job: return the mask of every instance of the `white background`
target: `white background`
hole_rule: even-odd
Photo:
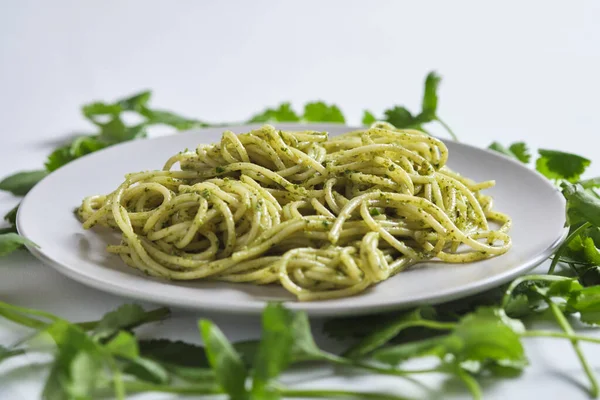
[[[600,173],[598,152],[600,72],[600,2],[511,1],[493,2],[465,1],[174,1],[0,1],[0,174],[6,175],[16,170],[41,168],[45,155],[65,137],[91,128],[79,115],[79,106],[94,99],[110,100],[146,88],[154,89],[153,105],[210,121],[238,121],[267,106],[289,99],[297,107],[309,100],[321,99],[339,104],[352,124],[358,122],[365,106],[377,113],[397,103],[418,110],[424,75],[433,68],[445,77],[440,92],[440,114],[464,141],[483,146],[496,139],[506,143],[523,139],[535,147],[553,148],[580,153],[596,162],[590,171]],[[67,280],[21,251],[0,261],[0,300],[46,309],[76,320],[88,320],[125,301]],[[486,398],[586,398],[585,384],[575,357],[566,342],[537,340],[526,347],[533,366],[517,380],[485,385]],[[350,378],[324,381],[323,386],[350,385],[363,390],[387,390],[430,398],[464,397],[464,392],[456,385],[439,386],[441,379],[431,379],[432,392],[422,391],[399,379]],[[15,370],[0,377],[0,399],[37,399],[44,369]],[[177,312],[173,321],[147,330],[147,334],[196,339],[194,321],[203,314]],[[257,319],[213,316],[234,340],[258,335]],[[16,327],[0,321],[0,344],[10,344],[22,331]],[[7,211],[17,200],[1,192],[0,211]],[[600,359],[600,351],[589,348],[590,358]]]

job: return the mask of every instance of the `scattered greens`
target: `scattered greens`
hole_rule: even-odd
[[[523,141],[506,146],[496,141],[488,148],[527,165],[531,165],[561,189],[565,198],[569,236],[553,256],[548,274],[523,276],[506,285],[478,295],[432,307],[421,307],[404,312],[329,320],[324,327],[324,333],[339,340],[351,339],[355,342],[340,355],[321,350],[314,341],[307,314],[286,309],[282,304],[270,303],[262,314],[262,335],[261,340],[231,343],[215,324],[207,320],[199,321],[199,337],[205,346],[166,339],[146,339],[137,337],[136,327],[168,318],[169,310],[165,308],[147,311],[134,304],[125,304],[96,321],[73,323],[46,312],[0,302],[0,317],[35,331],[13,346],[0,345],[0,363],[10,358],[42,351],[39,345],[32,345],[33,339],[47,338],[55,345],[46,350],[55,356],[43,392],[43,399],[87,399],[115,396],[118,400],[138,392],[158,392],[215,396],[238,400],[272,400],[297,397],[375,399],[401,399],[388,394],[331,390],[296,390],[284,387],[279,380],[282,373],[300,363],[313,362],[336,365],[338,374],[347,371],[402,376],[441,372],[463,383],[475,399],[483,397],[478,378],[485,376],[504,378],[518,376],[528,364],[523,341],[539,337],[569,340],[589,380],[589,393],[598,397],[599,386],[594,372],[580,346],[581,342],[600,344],[600,339],[578,334],[571,325],[572,320],[592,326],[600,325],[600,193],[600,178],[580,180],[591,160],[562,151],[539,149],[535,157]],[[180,130],[218,125],[151,108],[149,90],[110,103],[95,102],[82,106],[82,113],[95,129],[94,133],[80,136],[58,148],[48,156],[44,169],[13,174],[0,182],[0,189],[21,197],[49,173],[78,158],[116,144],[145,137],[147,128],[158,123]],[[455,140],[455,135],[438,115],[438,90],[441,79],[434,71],[426,76],[420,112],[414,114],[402,106],[392,106],[379,115],[365,109],[362,121],[366,125],[382,119],[401,128],[424,129],[426,124],[436,122],[442,125]],[[317,101],[309,103],[298,113],[287,101],[253,116],[246,123],[315,122],[345,123],[345,117],[336,105]],[[17,234],[15,227],[17,210],[17,206],[4,216],[9,226],[0,231],[0,256],[7,255],[23,245],[36,246]],[[556,322],[556,330],[527,330],[523,322],[550,318]],[[427,357],[434,362],[430,368],[415,370],[402,368],[406,361]],[[125,113],[135,113],[142,122],[132,125],[125,124]],[[379,215],[380,211],[373,207],[370,215]]]

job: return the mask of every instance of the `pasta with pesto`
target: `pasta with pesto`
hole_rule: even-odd
[[[368,128],[329,138],[325,131],[280,131],[269,125],[241,134],[225,131],[219,144],[200,145],[193,151],[180,152],[169,159],[161,170],[127,174],[123,183],[110,194],[86,197],[77,212],[85,229],[101,224],[121,233],[121,244],[108,246],[108,251],[119,255],[126,264],[152,276],[176,280],[207,279],[258,284],[280,284],[302,301],[336,298],[355,295],[419,262],[428,260],[455,263],[471,262],[506,253],[512,244],[508,232],[512,220],[506,215],[493,210],[492,198],[480,192],[495,185],[493,181],[475,182],[447,168],[448,150],[442,141],[416,130],[398,130],[389,124],[378,122]]]

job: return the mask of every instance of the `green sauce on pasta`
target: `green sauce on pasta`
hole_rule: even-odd
[[[386,123],[376,123],[370,128],[331,138],[324,132],[309,131],[293,132],[280,131],[269,125],[244,134],[224,133],[220,143],[200,146],[194,151],[181,152],[170,158],[162,170],[128,174],[125,181],[111,194],[85,198],[78,212],[86,229],[98,224],[113,228],[122,234],[121,244],[108,246],[108,251],[119,254],[127,264],[149,275],[177,280],[210,279],[258,284],[279,284],[303,301],[335,298],[354,295],[420,261],[433,260],[454,263],[471,262],[505,253],[510,247],[510,217],[493,210],[492,198],[480,192],[494,185],[493,181],[477,183],[452,171],[445,166],[448,156],[447,146],[437,139],[415,130],[398,130]],[[501,226],[495,230],[487,224],[491,219]]]

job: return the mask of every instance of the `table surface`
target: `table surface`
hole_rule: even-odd
[[[544,1],[487,3],[474,1],[437,1],[413,2],[391,1],[291,1],[215,2],[107,1],[75,2],[62,0],[51,2],[34,1],[0,2],[0,112],[3,127],[0,136],[0,170],[3,176],[18,170],[39,168],[51,149],[73,134],[91,129],[79,115],[79,106],[94,99],[111,99],[146,88],[154,89],[154,105],[212,121],[240,121],[265,106],[288,100],[298,107],[308,100],[321,99],[336,103],[347,113],[349,123],[357,123],[365,106],[378,113],[394,103],[418,109],[424,75],[433,68],[445,76],[440,93],[440,113],[465,142],[484,146],[497,139],[505,143],[523,139],[534,147],[554,148],[582,154],[593,160],[590,175],[600,173],[600,158],[595,152],[600,124],[597,95],[600,91],[599,17],[600,3],[591,1],[564,3]],[[128,300],[69,281],[22,250],[0,260],[0,300],[46,310],[72,320],[90,320]],[[585,377],[569,343],[551,339],[529,339],[525,346],[531,365],[522,376],[509,380],[484,382],[485,399],[566,398],[587,398]],[[469,398],[461,386],[440,376],[425,377],[417,383],[398,378],[365,376],[335,376],[327,369],[294,372],[285,379],[302,387],[340,387],[382,391],[422,398]],[[199,341],[195,321],[201,317],[214,319],[233,340],[259,337],[259,319],[175,310],[171,320],[142,329],[142,335]],[[0,399],[38,399],[47,368],[19,368],[20,363],[4,363],[0,369]],[[10,344],[26,331],[0,320],[0,344]],[[596,370],[600,370],[600,348],[582,345]],[[318,341],[329,349],[341,346],[320,334],[321,320],[313,320]],[[19,199],[0,192],[0,210],[8,211]],[[143,395],[136,398],[171,399],[173,395]]]

